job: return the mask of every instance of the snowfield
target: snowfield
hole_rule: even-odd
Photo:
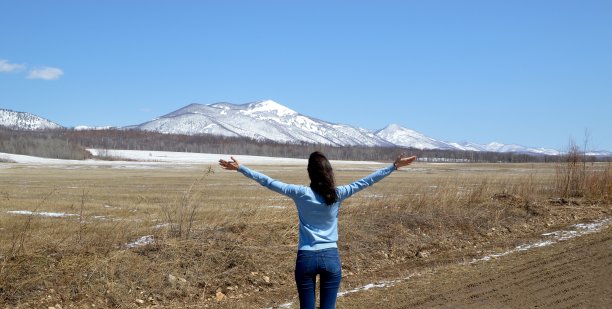
[[[121,168],[143,168],[166,167],[174,167],[182,165],[189,166],[195,164],[207,164],[216,165],[219,159],[228,159],[233,155],[227,154],[212,154],[177,152],[125,150],[87,149],[94,157],[102,156],[115,158],[113,161],[93,159],[87,160],[70,160],[43,158],[30,156],[4,153],[0,153],[0,160],[24,164],[36,165],[85,166],[107,166]],[[301,159],[240,155],[233,156],[243,164],[254,165],[307,165],[307,159]],[[370,165],[383,164],[387,163],[367,161],[337,161],[331,160],[332,164]],[[4,164],[15,164],[13,163],[0,163],[0,167]]]

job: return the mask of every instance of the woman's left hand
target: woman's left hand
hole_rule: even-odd
[[[222,159],[219,160],[219,164],[223,169],[230,170],[238,170],[240,166],[240,164],[232,155],[231,160],[232,161],[226,161]]]
[[[399,156],[398,156],[394,163],[395,168],[398,169],[401,167],[409,165],[414,161],[416,160],[416,156],[407,157],[407,155],[403,153]]]

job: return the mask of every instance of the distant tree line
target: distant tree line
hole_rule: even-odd
[[[59,131],[49,131],[45,132],[39,131],[19,131],[0,126],[0,152],[58,159],[66,159],[81,160],[92,157],[90,153],[86,151],[83,147],[63,137]]]
[[[420,161],[433,162],[556,162],[560,160],[559,156],[536,155],[513,153],[481,152],[453,150],[426,150],[396,147],[337,146],[305,143],[281,143],[268,140],[257,140],[241,137],[230,137],[211,135],[190,135],[167,134],[146,131],[109,129],[105,130],[61,130],[39,131],[16,131],[0,127],[0,152],[15,153],[54,158],[75,159],[83,159],[88,157],[87,148],[162,151],[270,156],[275,157],[307,158],[312,151],[318,150],[327,154],[330,159],[343,160],[389,161],[394,159],[396,155],[402,152],[418,156]]]

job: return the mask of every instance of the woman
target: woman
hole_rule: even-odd
[[[310,155],[307,169],[311,183],[309,187],[284,183],[252,170],[241,164],[231,156],[231,161],[219,160],[221,167],[227,170],[236,170],[274,191],[292,198],[298,210],[299,224],[299,240],[295,271],[295,279],[298,291],[301,308],[315,308],[315,290],[316,274],[320,275],[320,309],[335,308],[336,299],[341,279],[341,265],[337,247],[338,233],[338,211],[341,203],[352,195],[382,179],[401,167],[411,164],[417,157],[407,157],[403,154],[398,157],[393,164],[379,170],[366,177],[348,185],[336,187],[332,167],[325,155],[320,152],[315,152]]]

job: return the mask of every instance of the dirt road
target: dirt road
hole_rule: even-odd
[[[338,308],[525,308],[610,308],[612,304],[612,227],[608,226],[596,233],[564,241],[548,246],[527,251],[514,253],[500,258],[468,265],[457,265],[442,267],[431,272],[399,283],[390,288],[376,289],[351,294],[339,299]]]

